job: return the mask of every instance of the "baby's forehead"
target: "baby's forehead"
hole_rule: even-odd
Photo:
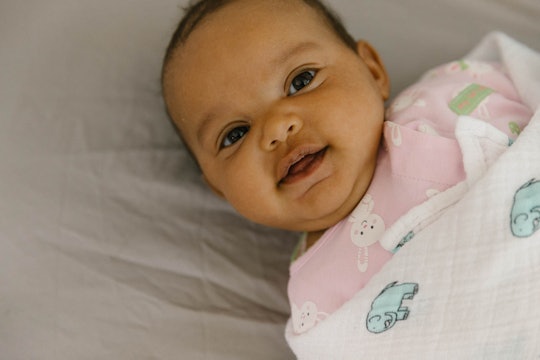
[[[329,10],[317,0],[227,0],[223,1],[215,0],[210,1],[201,1],[211,3],[200,11],[186,15],[186,25],[180,42],[186,42],[197,29],[209,23],[215,23],[213,20],[217,18],[222,20],[222,30],[228,32],[230,21],[237,21],[240,16],[241,22],[247,22],[253,17],[261,15],[270,19],[274,22],[279,22],[281,18],[277,13],[287,14],[296,12],[304,16],[298,16],[296,21],[300,23],[308,12],[317,17],[319,27],[331,28],[329,17],[334,16],[330,14]],[[242,17],[241,14],[247,15]]]
[[[163,79],[165,99],[173,119],[182,132],[189,132],[209,110],[215,102],[229,100],[236,103],[238,98],[230,99],[232,93],[250,86],[250,83],[239,86],[239,78],[246,77],[256,71],[259,76],[275,65],[268,59],[286,59],[291,57],[290,49],[301,49],[306,43],[318,44],[318,52],[323,51],[330,42],[335,44],[340,42],[335,33],[318,12],[302,0],[235,0],[210,14],[195,27],[184,43],[180,44],[166,66]],[[227,90],[217,99],[213,96],[212,88]],[[245,67],[239,68],[238,63],[245,63]],[[206,96],[211,96],[211,102]]]
[[[299,24],[307,24],[296,28],[296,30],[317,31],[323,31],[335,34],[328,23],[320,13],[302,0],[235,0],[221,2],[226,3],[213,11],[198,18],[195,23],[190,25],[189,34],[175,46],[171,53],[166,56],[164,65],[163,78],[165,84],[170,74],[171,67],[177,67],[178,60],[192,56],[191,53],[198,53],[197,57],[201,55],[199,51],[201,47],[215,46],[217,47],[229,41],[244,42],[243,47],[249,47],[254,44],[265,46],[275,24],[281,22],[281,28],[290,28],[292,22]],[[294,30],[283,33],[283,41],[295,36]],[[234,51],[225,53],[225,57],[235,57]],[[223,59],[215,58],[216,63]],[[238,27],[238,23],[244,24]]]

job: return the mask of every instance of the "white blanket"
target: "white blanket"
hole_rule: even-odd
[[[540,233],[539,229],[540,211],[540,54],[500,33],[492,33],[466,57],[479,60],[498,60],[505,64],[525,103],[536,111],[529,124],[510,147],[507,137],[486,123],[470,118],[460,118],[456,131],[464,156],[467,180],[413,209],[389,229],[381,241],[387,249],[399,248],[393,259],[353,298],[307,333],[294,336],[290,320],[285,333],[289,344],[299,359],[480,359],[540,359]]]

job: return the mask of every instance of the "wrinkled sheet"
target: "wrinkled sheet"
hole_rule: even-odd
[[[270,230],[242,220],[230,207],[209,192],[166,117],[161,99],[159,82],[161,57],[186,0],[105,0],[83,1],[61,0],[1,0],[0,5],[0,358],[9,360],[108,359],[293,359],[283,333],[289,310],[286,294],[289,258],[298,235]],[[328,0],[342,16],[354,35],[369,40],[380,52],[390,72],[394,94],[429,68],[460,56],[489,31],[498,28],[538,49],[540,6],[537,0],[522,0],[513,2],[471,1],[390,0],[372,1]]]

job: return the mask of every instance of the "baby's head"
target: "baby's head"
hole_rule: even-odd
[[[384,103],[389,91],[387,74],[375,51],[366,42],[354,42],[337,19],[317,0],[255,0],[203,1],[192,8],[174,35],[165,58],[163,74],[163,91],[169,114],[198,163],[208,184],[246,217],[261,224],[291,230],[314,232],[323,230],[333,225],[350,213],[365,193],[373,176],[384,116]]]

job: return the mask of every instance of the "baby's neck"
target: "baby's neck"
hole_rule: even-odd
[[[316,243],[326,230],[318,230],[320,231],[309,232],[307,233],[306,242],[306,250]]]

